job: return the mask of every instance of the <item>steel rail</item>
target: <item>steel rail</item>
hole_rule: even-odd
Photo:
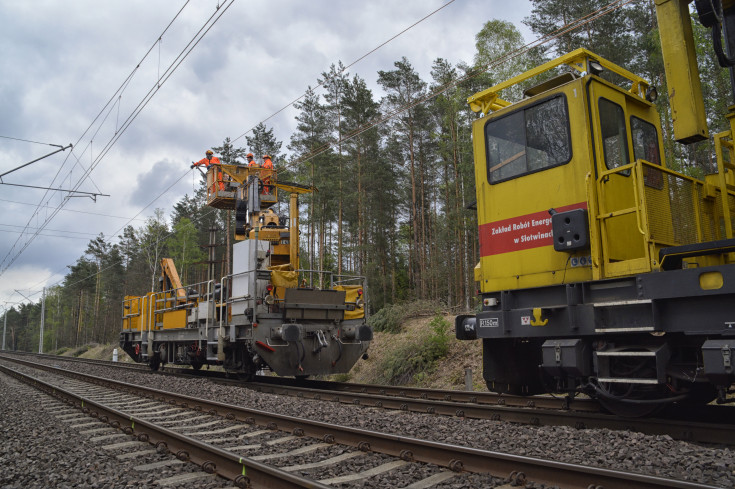
[[[218,414],[253,425],[262,425],[269,429],[288,431],[297,435],[318,438],[330,443],[339,443],[357,448],[363,451],[372,451],[399,457],[405,460],[432,463],[458,472],[465,471],[489,474],[500,477],[506,477],[522,485],[526,480],[560,485],[574,489],[587,489],[591,487],[624,487],[632,489],[710,489],[712,486],[658,477],[566,463],[465,447],[376,432],[266,412],[144,387],[132,385],[17,359],[0,356],[5,359],[44,370],[81,379],[92,383],[113,385],[123,390],[192,408],[213,414]]]
[[[257,386],[261,384],[282,385],[312,388],[372,395],[392,396],[428,400],[438,400],[477,404],[482,405],[502,405],[520,407],[535,407],[564,410],[570,409],[575,411],[600,412],[599,404],[595,401],[587,398],[571,399],[564,397],[542,396],[517,396],[478,391],[471,391],[394,386],[311,380],[300,381],[301,385],[295,385],[292,379],[276,377],[258,377],[256,381],[249,383]]]
[[[355,384],[360,392],[354,392],[350,384],[325,381],[296,381],[292,379],[261,376],[257,382],[243,382],[227,378],[224,372],[205,372],[176,368],[174,372],[156,372],[165,375],[200,376],[225,384],[246,386],[260,392],[278,395],[287,395],[316,400],[325,400],[359,406],[401,410],[405,411],[527,424],[534,426],[569,426],[579,429],[605,429],[634,431],[650,435],[667,435],[679,440],[726,445],[731,446],[735,443],[735,426],[732,422],[731,407],[721,406],[703,406],[701,411],[692,410],[688,416],[651,418],[627,418],[603,413],[571,411],[557,398],[534,396],[528,397],[495,395],[491,393],[426,389]],[[698,414],[697,419],[709,419],[708,423],[691,421],[692,413]],[[72,359],[92,363],[111,363],[106,361],[83,359]],[[495,404],[488,396],[482,403],[483,394],[494,396]],[[316,389],[311,386],[321,386],[327,389]],[[382,391],[394,393],[392,397]],[[463,400],[456,401],[455,396]],[[520,400],[526,401],[522,406]],[[472,400],[475,395],[478,401]]]
[[[257,376],[254,382],[235,381],[239,384],[256,389],[278,386],[307,389],[318,389],[328,391],[351,392],[359,394],[367,394],[410,398],[428,400],[438,400],[485,405],[493,405],[542,408],[591,412],[599,412],[600,408],[597,402],[588,398],[569,399],[565,397],[541,396],[517,396],[478,391],[470,391],[377,385],[316,380],[298,380],[290,378],[267,376]],[[12,352],[54,360],[59,360],[103,365],[118,368],[149,370],[145,365],[136,363],[112,362],[105,360],[89,359],[23,352]],[[224,371],[207,371],[176,367],[167,367],[165,371],[157,371],[156,374],[167,375],[198,376],[219,379],[229,379]]]
[[[508,406],[501,402],[496,405],[487,405],[423,399],[403,398],[360,393],[342,393],[329,390],[317,390],[304,387],[286,386],[271,386],[267,384],[260,384],[257,391],[279,395],[288,395],[318,400],[329,400],[346,404],[406,411],[527,424],[534,426],[571,426],[578,429],[605,429],[634,431],[650,435],[668,435],[675,439],[733,446],[735,442],[735,426],[731,423],[705,423],[679,419],[657,418],[628,418],[602,413],[578,412],[559,409],[543,409],[535,406],[536,398],[530,400],[526,407],[518,407]],[[725,407],[719,409],[733,409]]]
[[[288,489],[295,488],[328,489],[330,487],[312,480],[303,478],[208,444],[157,425],[136,416],[131,415],[56,386],[37,378],[0,364],[0,371],[45,392],[80,408],[86,413],[136,438],[140,441],[155,445],[157,449],[164,449],[175,455],[180,460],[197,464],[206,472],[219,475],[234,482],[240,487],[250,487],[251,482],[257,486]]]

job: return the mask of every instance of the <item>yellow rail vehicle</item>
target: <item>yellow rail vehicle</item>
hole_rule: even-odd
[[[160,290],[140,297],[125,297],[120,345],[135,361],[148,363],[155,371],[164,363],[189,365],[198,370],[204,365],[220,365],[227,371],[249,379],[260,370],[269,370],[283,376],[304,377],[348,372],[365,353],[372,339],[372,331],[366,323],[365,280],[362,276],[338,275],[328,271],[299,269],[298,195],[313,190],[299,185],[278,181],[276,172],[234,165],[209,166],[207,176],[207,204],[215,208],[235,210],[236,222],[235,237],[238,242],[233,247],[233,273],[220,279],[187,286],[182,285],[172,259],[164,258],[161,263]],[[281,217],[272,208],[278,201],[278,190],[290,194],[289,215]]]
[[[645,415],[672,402],[709,402],[719,395],[721,402],[734,378],[730,359],[735,346],[735,248],[732,229],[735,212],[732,130],[715,136],[719,172],[700,181],[672,170],[665,163],[659,115],[653,103],[654,90],[641,78],[587,50],[580,49],[468,98],[472,110],[486,114],[472,125],[481,260],[474,270],[482,298],[482,312],[456,318],[457,338],[483,340],[484,378],[490,390],[518,394],[585,392],[600,399],[609,409],[624,415]],[[527,90],[522,101],[512,104],[500,99],[500,91],[543,74],[557,73],[560,66],[570,70]],[[689,20],[685,2],[658,1],[663,42],[671,20],[680,26]],[[706,127],[681,109],[680,122],[690,125],[676,136],[685,143],[706,138]],[[673,47],[679,50],[686,33],[675,31]],[[613,73],[617,85],[601,77],[602,72]],[[692,60],[676,59],[676,63],[689,70]],[[696,96],[688,104],[698,111]],[[698,88],[687,75],[688,86]],[[673,91],[672,73],[666,72]],[[664,56],[673,59],[665,45]]]

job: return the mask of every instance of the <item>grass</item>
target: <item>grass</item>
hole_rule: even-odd
[[[88,351],[89,351],[92,346],[93,345],[82,345],[71,352],[71,356],[75,357],[79,357]]]
[[[429,328],[393,350],[383,358],[377,370],[378,374],[378,383],[393,385],[405,385],[411,383],[420,385],[427,382],[436,369],[438,361],[446,356],[449,350],[449,339],[448,333],[450,326],[449,322],[440,315],[436,315],[429,324]]]
[[[415,301],[411,302],[406,302],[389,305],[381,309],[370,317],[367,324],[371,326],[374,332],[401,333],[402,325],[407,319],[422,316],[436,315],[441,308],[440,304],[430,301]]]

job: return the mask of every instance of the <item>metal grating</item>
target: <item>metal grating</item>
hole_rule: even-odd
[[[649,229],[651,240],[666,246],[677,246],[722,239],[726,237],[723,215],[723,202],[720,190],[716,189],[714,198],[706,198],[703,184],[682,176],[657,170],[649,167],[645,175],[645,196]],[[728,194],[727,201],[735,225],[735,196]]]
[[[660,176],[655,179],[658,185],[651,185],[646,181],[645,192],[648,222],[651,240],[669,246],[689,244],[698,242],[698,238],[695,203],[700,201],[697,188],[692,181],[669,173],[657,172]]]

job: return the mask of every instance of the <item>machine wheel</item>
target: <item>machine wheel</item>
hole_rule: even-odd
[[[161,365],[161,359],[160,355],[157,351],[152,357],[149,362],[149,366],[152,372],[153,371],[158,371]]]
[[[646,417],[654,414],[664,408],[668,404],[664,401],[657,402],[655,399],[646,400],[642,399],[626,399],[620,400],[611,398],[599,397],[597,399],[605,410],[620,417],[627,417],[631,418]]]
[[[202,362],[196,360],[192,360],[191,363],[191,367],[195,370],[199,370],[202,368],[203,364]]]

